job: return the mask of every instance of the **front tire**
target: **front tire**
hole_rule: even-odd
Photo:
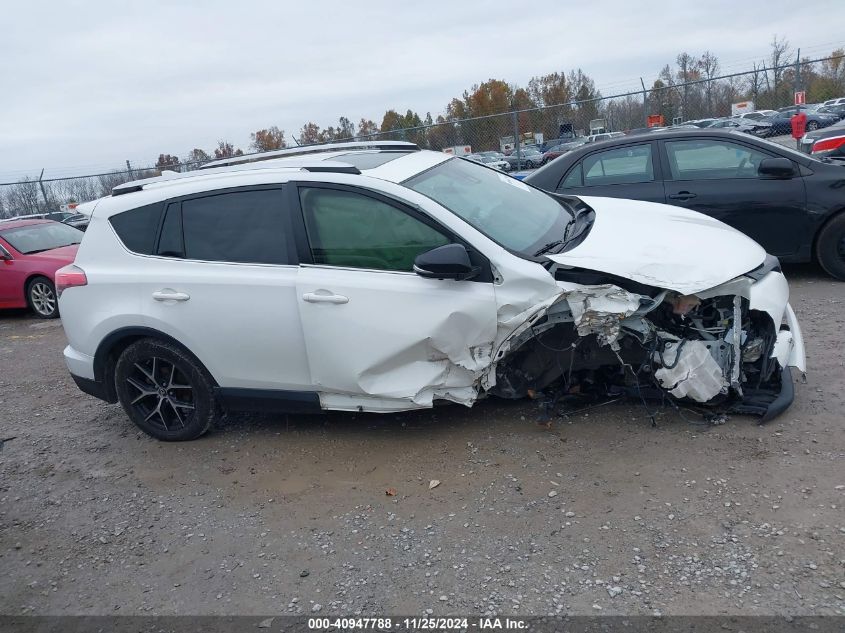
[[[118,398],[124,410],[132,421],[147,434],[164,441],[184,441],[196,439],[205,433],[212,424],[217,409],[213,389],[213,381],[204,369],[179,347],[159,340],[146,338],[135,342],[124,350],[117,361],[115,369],[115,385]]]
[[[27,283],[26,294],[27,300],[30,307],[39,318],[50,319],[59,317],[58,304],[55,287],[52,281],[45,277],[40,276],[34,278]]]
[[[820,232],[817,240],[816,255],[821,266],[826,272],[837,279],[845,281],[845,211],[836,216],[825,225]]]
[[[819,128],[819,124],[815,121],[811,121],[807,123],[806,127],[806,131],[808,131],[808,132],[817,130]]]

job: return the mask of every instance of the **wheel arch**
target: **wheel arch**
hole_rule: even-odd
[[[138,326],[120,328],[112,332],[101,341],[95,353],[93,367],[95,380],[103,384],[107,401],[112,403],[117,402],[117,395],[113,379],[109,380],[109,376],[113,378],[115,366],[119,357],[124,350],[136,341],[148,338],[166,342],[177,347],[189,356],[208,377],[215,388],[219,386],[217,382],[207,368],[197,356],[181,342],[169,335],[153,328]]]
[[[33,280],[39,277],[43,277],[52,283],[55,284],[54,280],[50,275],[43,272],[37,271],[30,271],[26,276],[24,280],[23,289],[24,298],[29,301],[28,293],[29,287]]]

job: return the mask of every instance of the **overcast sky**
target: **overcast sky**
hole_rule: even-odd
[[[4,3],[0,37],[0,144],[0,183],[48,168],[44,177],[85,173],[118,167],[128,158],[136,165],[152,164],[160,152],[183,156],[195,146],[210,151],[221,138],[247,150],[250,131],[275,125],[294,135],[309,119],[326,128],[343,115],[356,122],[363,116],[379,122],[386,108],[440,114],[448,101],[473,85],[493,77],[524,86],[531,76],[581,67],[606,95],[638,87],[640,75],[648,82],[683,49],[696,56],[709,49],[719,57],[723,71],[738,71],[765,57],[774,34],[785,36],[806,57],[820,56],[845,43],[845,0],[707,0],[644,3],[622,0],[505,2],[474,0],[407,2],[374,0],[330,1],[175,0],[134,2],[97,0],[40,2]]]

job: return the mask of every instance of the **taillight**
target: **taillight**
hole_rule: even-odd
[[[818,153],[830,151],[837,149],[845,145],[845,135],[831,137],[817,140],[812,147],[812,153]]]
[[[87,278],[84,270],[75,265],[71,264],[64,267],[58,270],[55,275],[55,286],[57,294],[60,297],[64,290],[72,287],[87,286]]]

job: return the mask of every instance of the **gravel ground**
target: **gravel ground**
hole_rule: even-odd
[[[469,410],[456,406],[390,416],[337,414],[308,417],[236,417],[194,443],[162,444],[138,432],[119,409],[78,393],[60,358],[65,338],[59,322],[41,322],[22,312],[0,314],[0,439],[6,439],[0,459],[0,614],[452,614],[845,614],[845,467],[843,338],[845,287],[812,267],[790,267],[794,307],[804,328],[809,358],[807,384],[798,384],[795,405],[778,419],[760,428],[751,417],[734,416],[721,427],[699,427],[666,410],[655,428],[638,404],[612,404],[540,427],[534,403],[489,401]]]

